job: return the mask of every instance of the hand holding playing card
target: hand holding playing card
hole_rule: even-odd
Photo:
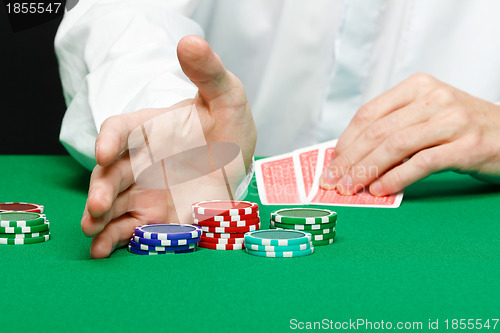
[[[321,188],[334,189],[345,195],[351,195],[367,185],[373,195],[379,196],[395,193],[414,182],[434,172],[448,168],[488,175],[500,174],[500,106],[488,102],[472,96],[425,74],[415,74],[360,108],[345,131],[339,139],[333,159],[322,175]]]
[[[320,177],[325,167],[330,164],[337,140],[321,143],[321,144],[296,150],[290,153],[263,159],[257,160],[255,164],[255,172],[259,195],[263,205],[303,205],[307,204],[320,205],[391,208],[398,208],[402,200],[403,193],[380,197],[373,196],[367,191],[357,193],[351,196],[343,196],[334,191],[329,191],[319,187]]]

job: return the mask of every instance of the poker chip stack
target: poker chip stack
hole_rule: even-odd
[[[202,230],[202,235],[200,240],[199,247],[217,250],[239,250],[244,249],[244,236],[246,232],[255,231],[260,229],[260,220],[258,208],[258,204],[253,202],[234,200],[212,200],[194,203],[192,206],[194,224],[200,226]]]
[[[50,239],[49,222],[44,214],[44,208],[42,205],[26,203],[10,202],[6,203],[0,203],[0,244],[17,245],[32,244],[45,242]]]
[[[275,211],[271,214],[270,229],[276,229],[299,230],[312,234],[312,245],[317,246],[333,244],[336,232],[337,213],[326,209],[306,208],[288,208]]]
[[[194,252],[200,239],[201,231],[201,227],[185,224],[150,224],[137,227],[129,243],[128,248],[131,253],[142,255],[150,255],[177,254]]]
[[[263,230],[251,232],[245,234],[245,245],[247,253],[255,256],[281,258],[288,257],[297,257],[306,256],[314,253],[314,247],[312,243],[312,235],[306,232],[296,230],[278,229],[273,230]]]

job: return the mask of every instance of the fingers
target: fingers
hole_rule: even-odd
[[[108,223],[103,230],[93,238],[90,250],[91,257],[95,259],[100,259],[107,258],[116,247],[126,245],[129,241],[136,227],[140,226],[142,223],[137,219],[129,215],[124,215]]]
[[[339,139],[334,155],[334,158],[346,150],[353,141],[371,124],[392,112],[401,108],[411,103],[420,95],[428,91],[438,81],[428,74],[418,73],[413,75],[364,105],[358,110],[348,126]]]
[[[114,116],[105,120],[102,125],[95,144],[95,152],[96,162],[101,166],[107,166],[117,158],[119,154],[125,150],[127,146],[127,139],[133,124],[128,124],[132,121],[129,115],[123,115],[119,116]]]
[[[406,158],[424,149],[445,143],[453,137],[454,132],[435,124],[427,123],[418,124],[402,130],[391,135],[378,147],[360,161],[352,166],[349,170],[337,183],[336,188],[339,193],[346,195],[352,195],[373,181]]]
[[[236,77],[226,70],[220,59],[211,49],[207,42],[201,38],[196,36],[185,36],[179,43],[177,49],[178,58],[183,71],[186,75],[199,89],[199,95],[209,102],[228,92],[233,88],[237,86],[239,82]]]
[[[390,136],[406,128],[423,122],[429,118],[432,114],[432,109],[421,102],[414,102],[391,113],[377,120],[358,135],[356,139],[340,153],[338,153],[334,156],[329,165],[323,172],[320,182],[322,188],[329,190],[333,189],[340,178],[346,174],[348,169],[360,161],[382,144]]]
[[[105,120],[102,124],[95,145],[95,154],[97,163],[101,166],[108,166],[123,152],[128,148],[128,144],[129,134],[135,129],[146,122],[146,121],[172,109],[182,108],[183,107],[192,104],[192,99],[188,99],[182,101],[167,108],[147,109],[140,110],[133,113],[113,116]]]
[[[132,188],[119,195],[116,201],[116,206],[122,206],[122,208],[116,208],[110,216],[111,220],[104,225],[101,231],[94,236],[90,250],[92,258],[106,258],[117,246],[121,246],[127,244],[137,226],[153,223],[178,223],[178,221],[170,191],[162,190],[147,190],[135,188]],[[126,197],[126,205],[124,206],[119,202],[122,197]]]
[[[95,235],[103,230],[108,223],[114,219],[123,215],[129,212],[132,208],[129,202],[130,198],[129,189],[119,194],[113,203],[109,210],[107,210],[104,214],[95,217],[87,212],[82,219],[82,230],[87,236],[91,236]]]
[[[125,153],[111,165],[105,167],[97,166],[92,173],[89,188],[89,193],[88,204],[89,212],[92,216],[97,217],[103,214],[110,209],[114,199],[134,182],[134,178],[128,153]]]
[[[129,134],[135,129],[146,121],[167,111],[172,108],[181,107],[190,104],[192,100],[185,100],[168,108],[150,109],[144,109],[133,113],[113,116],[105,120],[101,126],[100,131],[95,144],[95,154],[98,165],[103,166],[108,166],[123,152],[127,149],[128,145]]]
[[[134,181],[133,175],[128,154],[125,153],[111,165],[106,167],[96,166],[91,177],[89,189],[89,195],[85,211],[82,220],[82,230],[87,235],[93,235],[102,230],[104,226],[110,219],[115,217],[126,208],[126,196],[122,196],[118,202],[115,202],[120,193],[124,192]]]
[[[369,189],[370,193],[376,196],[383,196],[399,192],[407,186],[433,173],[453,166],[457,164],[456,155],[456,149],[453,144],[447,144],[420,151],[403,164],[392,169],[370,185]]]

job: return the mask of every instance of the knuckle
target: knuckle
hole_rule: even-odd
[[[387,184],[390,184],[390,187],[395,188],[399,188],[403,187],[404,182],[402,173],[401,172],[399,168],[394,168],[391,172],[387,174],[387,177],[383,177],[385,183],[387,188]],[[384,179],[387,178],[389,179]]]
[[[415,85],[427,87],[435,84],[437,80],[432,76],[426,73],[422,72],[418,72],[413,74],[408,78],[408,81]]]
[[[443,106],[448,106],[452,105],[455,101],[456,99],[453,90],[449,87],[445,86],[441,86],[437,88],[436,88],[431,91],[430,92],[428,96],[428,100],[433,103]]]
[[[455,108],[450,116],[450,118],[454,119],[454,124],[456,128],[463,128],[468,126],[471,122],[473,120],[470,113],[468,109],[461,107],[457,107],[459,108]]]
[[[440,161],[440,156],[431,152],[432,151],[422,151],[413,157],[415,160],[416,166],[421,170],[423,170],[427,172],[431,172],[439,169]]]
[[[356,166],[352,168],[351,172],[353,176],[353,178],[357,180],[360,184],[364,186],[365,184],[364,182],[368,179],[372,177],[370,170],[371,170],[370,165],[367,161],[361,161],[361,162],[356,165]]]
[[[484,156],[494,156],[495,154],[494,148],[489,145],[484,144],[484,139],[483,134],[478,132],[468,134],[463,138],[457,142],[459,151],[463,153],[461,160],[464,162],[477,161],[482,161],[484,158]]]
[[[345,149],[344,150],[344,146],[343,141],[339,140],[339,141],[335,148],[335,155],[339,156],[343,154]]]
[[[97,164],[93,169],[91,173],[90,180],[89,184],[90,186],[94,184],[97,179],[99,179],[102,173],[103,169],[100,165]]]
[[[387,142],[388,149],[390,153],[396,155],[400,155],[405,153],[409,150],[411,146],[411,142],[410,138],[406,133],[402,132],[395,132],[390,138]]]
[[[370,141],[378,141],[386,136],[387,130],[386,126],[382,122],[378,122],[368,128],[364,133],[366,139]]]
[[[440,129],[446,131],[448,138],[452,138],[463,133],[467,127],[469,127],[474,120],[468,109],[461,107],[453,107],[443,112],[437,120],[436,125],[438,125]]]
[[[337,167],[342,168],[346,168],[352,165],[354,162],[353,160],[347,152],[338,156],[337,162]]]
[[[335,178],[342,177],[348,170],[353,164],[353,162],[351,158],[350,158],[348,154],[341,154],[336,158],[334,163],[330,163],[325,169],[328,173],[328,175]]]
[[[107,127],[116,122],[116,120],[117,116],[115,115],[107,118],[103,121],[100,127],[101,131],[102,131],[103,128]]]
[[[121,114],[123,115],[114,115],[109,117],[105,119],[101,125],[100,130],[101,131],[106,128],[113,128],[111,127],[121,128],[126,125],[126,121],[125,118],[129,115],[125,114]]]
[[[361,106],[356,113],[353,118],[353,121],[357,123],[363,123],[371,121],[373,117],[373,112],[370,103],[368,103]]]
[[[466,136],[466,141],[465,139],[466,145],[466,149],[469,151],[473,151],[477,150],[477,147],[481,147],[485,146],[483,142],[484,140],[484,134],[481,132],[472,132]]]

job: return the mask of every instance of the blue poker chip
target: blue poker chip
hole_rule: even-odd
[[[143,238],[136,235],[131,239],[133,240],[137,243],[153,246],[179,246],[193,244],[200,242],[200,238],[181,239],[177,240],[167,240],[153,239]]]
[[[135,240],[130,240],[130,245],[134,248],[139,249],[137,250],[152,251],[166,252],[169,251],[180,251],[187,250],[195,248],[197,244],[195,243],[186,245],[174,246],[156,246],[143,244],[133,241]]]
[[[135,230],[135,235],[142,238],[164,240],[175,240],[184,239],[199,238],[202,232],[202,228],[196,225],[182,224],[151,224],[138,227]]]
[[[178,251],[146,251],[137,249],[133,247],[129,244],[128,247],[129,252],[140,255],[153,255],[172,254],[176,254],[189,253],[193,252],[197,249],[195,248],[186,250]]]

